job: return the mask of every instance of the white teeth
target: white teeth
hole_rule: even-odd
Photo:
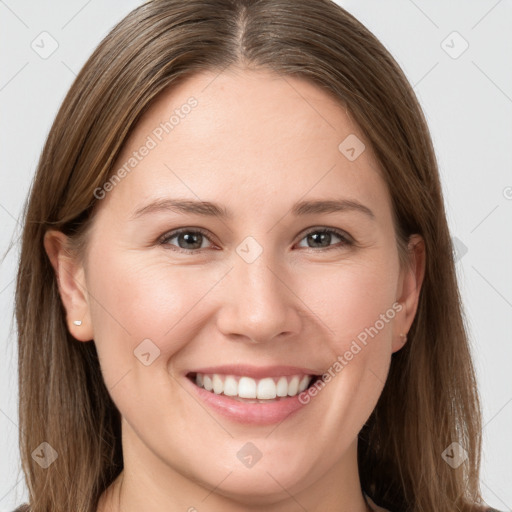
[[[228,376],[225,380],[224,385],[224,389],[223,391],[225,395],[230,396],[237,396],[238,394],[238,384],[236,380],[233,376]]]
[[[293,396],[297,394],[298,393],[299,377],[294,375],[288,385],[288,394],[289,396]]]
[[[272,378],[264,378],[258,382],[257,389],[257,399],[272,399],[276,398],[276,384]]]
[[[257,380],[246,376],[238,377],[231,375],[211,374],[213,375],[199,374],[196,374],[195,382],[198,386],[216,394],[223,394],[227,396],[236,397],[247,399],[272,400],[281,397],[295,396],[306,389],[310,383],[313,377],[309,375],[297,375],[288,377],[284,376],[277,378],[269,377]]]
[[[284,397],[288,395],[288,382],[286,378],[287,377],[282,377],[278,380],[277,384],[276,391],[277,396],[282,397]]]
[[[256,382],[254,379],[247,377],[241,377],[238,384],[238,396],[242,398],[257,398],[257,391]]]
[[[206,375],[205,375],[203,379],[203,384],[205,389],[209,391],[212,391],[213,387],[212,381],[210,377]]]
[[[214,393],[219,394],[223,392],[223,383],[221,378],[216,374],[214,374],[212,380]]]
[[[308,386],[310,382],[310,378],[308,376],[304,376],[300,382],[299,385],[298,391],[299,393],[305,390]]]

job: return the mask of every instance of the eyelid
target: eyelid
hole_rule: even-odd
[[[301,233],[299,238],[296,243],[301,241],[311,233],[331,233],[337,236],[343,240],[343,246],[351,245],[355,245],[355,240],[345,231],[341,229],[327,226],[314,226]],[[190,226],[192,227],[179,228],[167,232],[158,238],[158,243],[162,245],[166,245],[168,241],[183,233],[189,232],[202,234],[209,242],[213,244],[215,243],[207,230],[197,227]],[[314,252],[318,252],[327,251],[333,249],[341,249],[336,244],[325,248],[304,247],[304,249],[308,249]],[[204,249],[187,250],[176,246],[172,246],[175,251],[189,254],[202,252]]]
[[[165,244],[169,240],[177,236],[182,233],[190,232],[195,233],[201,233],[205,237],[212,243],[214,243],[208,231],[202,228],[196,227],[190,226],[192,227],[179,228],[169,231],[162,235],[158,239],[158,243]],[[188,252],[186,249],[182,249],[178,247],[175,248],[181,251]],[[190,252],[197,252],[200,250],[192,250]]]
[[[343,239],[347,243],[355,243],[354,239],[345,231],[341,229],[325,226],[315,226],[317,227],[310,228],[305,232],[301,234],[299,241],[305,237],[312,233],[321,232],[325,232],[334,234],[339,237]]]

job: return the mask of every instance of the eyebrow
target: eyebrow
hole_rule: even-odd
[[[186,214],[194,214],[209,217],[217,217],[221,219],[232,219],[235,215],[224,207],[214,202],[179,199],[166,199],[158,199],[148,204],[137,209],[131,217],[132,220],[151,213],[170,211]],[[295,204],[291,210],[292,215],[296,216],[353,211],[362,213],[375,220],[375,214],[368,207],[357,201],[346,199],[329,199],[327,200],[320,200],[302,201]]]

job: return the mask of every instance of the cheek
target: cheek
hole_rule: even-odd
[[[318,431],[328,436],[333,425],[344,425],[346,438],[355,437],[377,403],[387,377],[392,351],[392,325],[402,308],[396,301],[396,287],[398,276],[398,263],[393,260],[391,251],[389,258],[379,257],[361,264],[347,263],[341,268],[312,272],[310,282],[315,282],[316,286],[303,289],[304,301],[317,313],[325,327],[322,336],[323,346],[318,351],[324,350],[325,358],[324,385],[318,384],[318,392],[310,396],[327,394],[336,405],[325,412],[325,421]],[[336,457],[345,447],[343,438],[337,438],[332,444],[332,458]]]
[[[324,328],[321,336],[323,341],[325,354],[325,377],[331,380],[329,386],[336,391],[340,406],[338,410],[352,419],[349,423],[358,426],[361,418],[366,418],[373,408],[386,380],[392,353],[392,343],[393,323],[403,308],[396,301],[397,282],[399,275],[398,259],[394,257],[393,247],[388,251],[374,251],[374,257],[357,262],[353,260],[331,269],[319,269],[311,273],[310,282],[315,282],[317,286],[303,287],[303,299],[318,315]],[[333,419],[334,424],[340,419]],[[333,410],[332,415],[338,414]]]
[[[141,366],[134,357],[141,346],[148,348],[152,359],[158,353],[155,366],[160,366],[192,339],[204,320],[203,300],[220,280],[225,272],[225,267],[205,270],[195,266],[173,265],[159,258],[120,255],[115,258],[115,251],[111,251],[108,258],[100,256],[90,257],[90,271],[88,275],[88,287],[90,294],[90,304],[95,343],[104,368],[112,371],[104,378],[115,381],[127,366]]]
[[[396,314],[396,307],[392,308],[396,298],[396,289],[398,274],[394,265],[377,260],[373,262],[360,264],[352,263],[326,271],[311,272],[309,282],[316,282],[315,286],[304,287],[303,295],[307,304],[311,304],[314,311],[318,311],[318,315],[328,329],[328,334],[338,352],[347,348],[346,343],[353,339],[363,340],[368,328],[376,325],[378,331],[388,331]]]

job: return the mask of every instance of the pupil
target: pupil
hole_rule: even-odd
[[[195,248],[199,248],[201,245],[201,241],[200,237],[202,237],[201,233],[195,234],[187,233],[183,233],[179,235],[181,236],[179,237],[186,241],[184,242],[187,244],[193,244],[198,247],[192,247]],[[194,244],[194,239],[198,239],[199,237],[199,242],[196,241]],[[190,245],[189,247],[185,247],[183,248],[190,249]]]
[[[326,242],[328,243],[326,244],[321,245],[324,247],[329,245],[330,238],[330,234],[325,232],[323,233],[316,233],[309,235],[310,239],[312,239],[314,243],[316,243],[320,240],[318,239],[321,238],[321,241]]]

